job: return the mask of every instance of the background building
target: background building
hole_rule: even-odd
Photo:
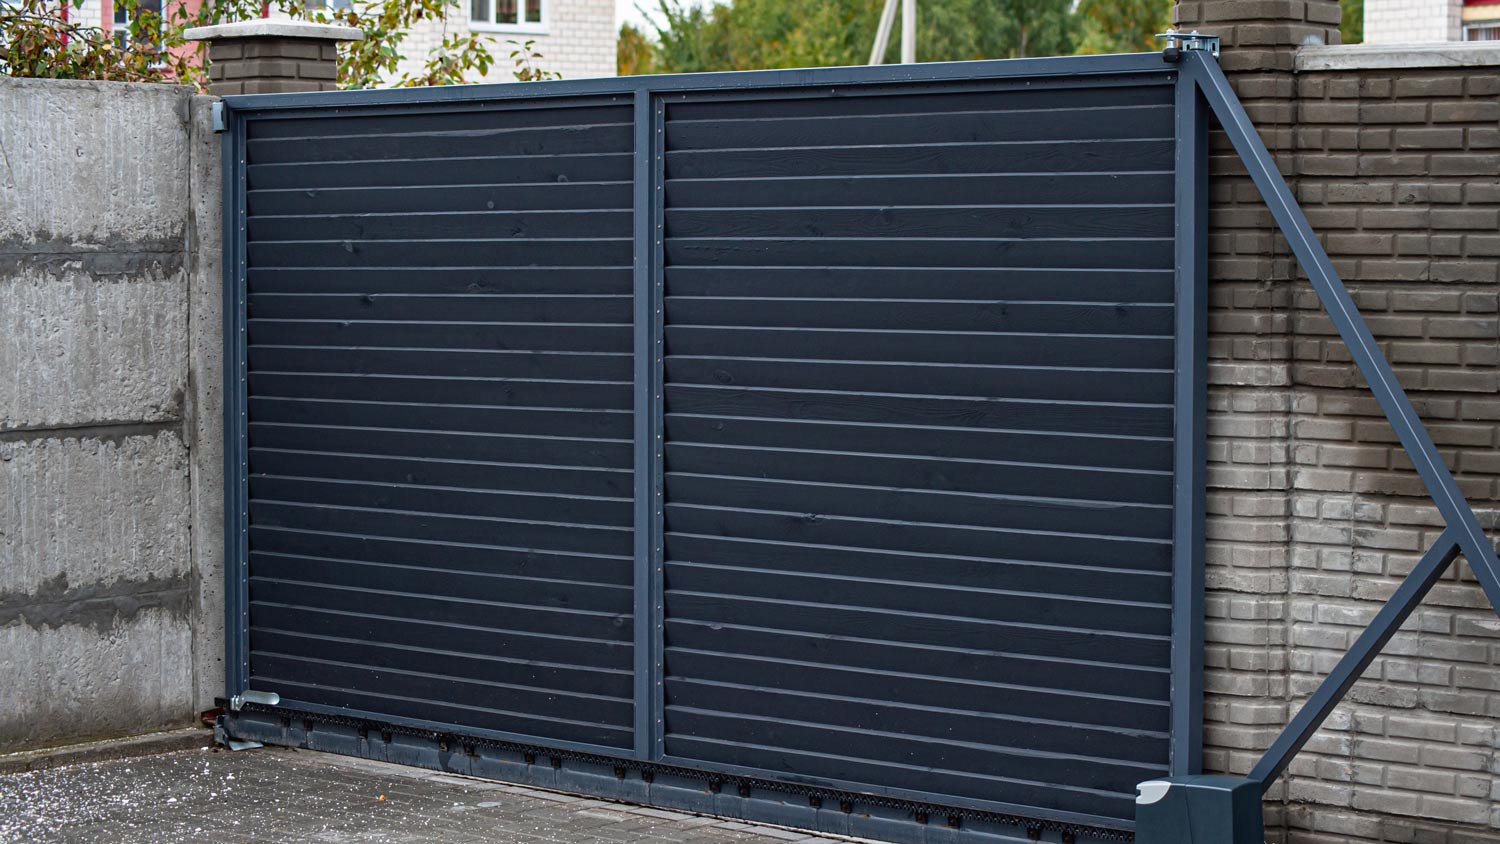
[[[430,51],[449,34],[479,31],[492,37],[491,51],[498,60],[483,80],[490,82],[514,81],[514,64],[508,55],[515,47],[507,42],[535,41],[533,49],[543,57],[537,64],[542,70],[560,73],[564,79],[616,76],[616,46],[617,30],[613,0],[463,0],[463,12],[455,11],[446,20],[426,22],[414,28],[403,45],[406,58],[401,67],[402,72],[416,72]]]
[[[1379,44],[1460,41],[1500,41],[1500,0],[1365,0],[1365,42]]]

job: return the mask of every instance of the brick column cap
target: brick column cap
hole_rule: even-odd
[[[226,42],[240,39],[273,38],[342,42],[363,40],[363,32],[356,28],[337,25],[276,19],[253,19],[244,21],[189,28],[184,33],[184,39],[191,41],[201,41]]]
[[[1429,44],[1375,44],[1310,46],[1299,48],[1295,67],[1300,71],[1331,71],[1385,69],[1481,67],[1500,66],[1500,42],[1446,42]]]

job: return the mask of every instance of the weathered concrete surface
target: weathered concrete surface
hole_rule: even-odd
[[[220,592],[200,596],[201,584],[216,582],[219,558],[194,546],[218,541],[220,454],[214,432],[218,413],[216,348],[205,366],[193,369],[192,291],[218,270],[218,149],[205,100],[178,86],[0,78],[0,373],[0,580],[0,751],[138,733],[190,723],[212,700],[221,640]],[[196,491],[191,448],[201,442],[215,463]],[[194,537],[193,518],[214,521]],[[217,314],[204,318],[217,344]],[[189,123],[195,115],[203,124],[203,137]]]
[[[5,78],[0,86],[0,251],[54,252],[61,251],[181,251],[186,233],[188,176],[186,120],[190,90],[181,86]]]
[[[98,625],[65,624],[58,626],[13,623],[0,628],[0,653],[4,654],[4,680],[0,684],[0,752],[96,737],[128,735],[191,723],[192,716],[187,705],[191,692],[191,631],[185,614],[186,590],[184,586],[167,602],[177,606],[127,609],[138,600],[163,600],[157,596],[133,596],[119,599],[127,606],[102,632]]]
[[[224,693],[223,395],[222,354],[222,224],[220,136],[211,131],[212,98],[200,96],[192,99],[190,129],[190,205],[188,285],[189,308],[188,353],[187,434],[191,449],[190,469],[192,548],[194,663],[194,708],[200,711],[212,707],[214,698]]]
[[[113,441],[94,437],[0,442],[0,597],[13,603],[18,595],[42,593],[62,577],[73,587],[120,581],[186,580],[189,568],[188,491],[188,451],[175,430],[139,436],[123,436]]]
[[[126,734],[190,721],[191,649],[188,502],[188,451],[176,431],[164,430],[154,434],[106,439],[95,437],[0,442],[0,752],[63,740]]]
[[[187,307],[181,253],[112,254],[106,267],[97,255],[0,256],[0,374],[0,429],[46,429],[128,422],[159,422],[180,420],[186,383]]]

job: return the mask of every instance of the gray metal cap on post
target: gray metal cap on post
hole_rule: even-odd
[[[256,19],[188,29],[184,36],[191,41],[206,41],[209,45],[210,91],[216,95],[298,92],[333,90],[337,87],[337,42],[363,40],[363,32],[352,27],[287,20]]]

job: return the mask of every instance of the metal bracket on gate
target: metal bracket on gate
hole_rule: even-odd
[[[1247,776],[1186,776],[1141,783],[1137,800],[1137,841],[1141,844],[1256,844],[1263,842],[1262,797],[1461,552],[1495,608],[1500,614],[1500,560],[1305,216],[1217,62],[1217,38],[1211,51],[1193,40],[1205,38],[1196,34],[1170,34],[1169,48],[1181,68],[1179,84],[1193,86],[1209,106],[1248,171],[1301,266],[1421,478],[1447,527],[1367,628]]]
[[[1167,43],[1163,53],[1164,60],[1169,63],[1178,63],[1183,52],[1194,51],[1208,51],[1216,59],[1220,58],[1221,37],[1216,35],[1206,35],[1198,32],[1184,33],[1172,30],[1157,34],[1157,38],[1166,39]]]

